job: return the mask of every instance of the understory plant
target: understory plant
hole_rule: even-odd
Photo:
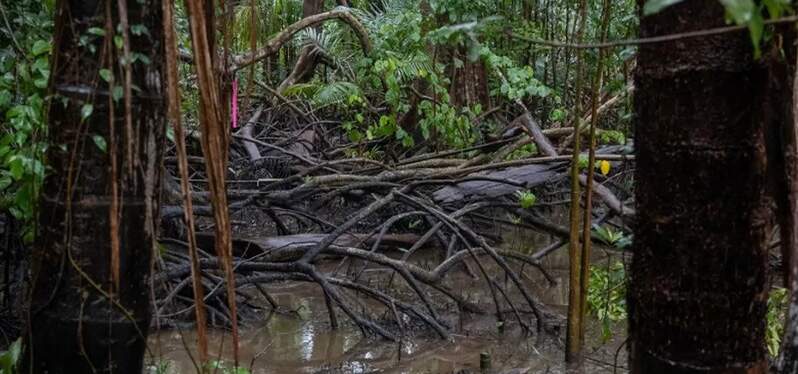
[[[33,232],[31,222],[34,217],[35,205],[45,172],[43,156],[47,146],[45,120],[47,88],[50,74],[51,41],[53,29],[52,15],[55,1],[20,0],[4,4],[3,20],[0,24],[0,106],[0,180],[0,212],[9,212],[14,218],[23,223],[23,235],[27,242],[33,239]]]

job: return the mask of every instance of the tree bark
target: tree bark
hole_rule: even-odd
[[[777,134],[769,145],[777,151],[770,153],[775,161],[772,175],[775,179],[778,220],[780,231],[782,259],[784,270],[785,286],[790,288],[791,296],[784,331],[777,373],[792,374],[798,373],[798,276],[798,211],[798,120],[796,116],[798,111],[798,76],[796,70],[798,59],[795,46],[796,30],[791,27],[783,30],[784,60],[781,64],[774,64],[775,78],[770,80],[774,91],[781,94],[769,102],[776,117],[772,132]],[[776,57],[782,57],[780,52]]]
[[[303,47],[291,73],[283,81],[276,90],[280,93],[292,85],[309,81],[315,72],[316,68],[320,61],[320,54],[311,44]],[[322,12],[324,3],[322,0],[303,0],[303,18],[305,18],[316,15]],[[313,26],[319,34],[322,30],[322,25]]]
[[[630,367],[633,373],[766,373],[767,363],[764,343],[767,303],[767,238],[771,227],[766,175],[765,135],[767,125],[761,107],[766,95],[768,77],[767,70],[752,58],[752,45],[747,33],[742,32],[640,46],[636,76],[636,197],[638,214],[629,292]],[[641,19],[641,38],[716,27],[724,25],[724,9],[717,1],[686,1]]]
[[[159,0],[63,0],[56,11],[56,33],[52,68],[51,89],[56,98],[50,103],[48,161],[51,171],[45,180],[39,206],[38,232],[34,247],[33,279],[23,372],[44,373],[141,373],[150,316],[149,293],[152,254],[158,215],[158,199],[165,126],[162,7]],[[130,51],[144,57],[132,62],[130,77],[131,107],[125,108],[124,99],[112,100],[112,87],[100,73],[102,68],[114,72],[114,85],[125,85],[122,51],[114,46],[112,39],[120,19],[120,10],[126,10],[129,25],[143,25],[147,32],[130,32]],[[118,231],[118,289],[112,280],[112,215],[115,197],[112,191],[117,191]],[[105,37],[96,35],[92,28],[106,30]],[[127,120],[132,124],[132,132],[123,131]],[[80,42],[88,36],[89,44]],[[133,158],[125,157],[130,149]]]
[[[467,51],[465,47],[461,47],[449,51],[450,55],[448,61],[449,65],[451,82],[449,92],[450,97],[453,105],[458,108],[470,108],[480,104],[482,110],[489,110],[491,104],[488,87],[488,74],[484,62],[480,60],[474,61],[470,61],[467,56]],[[457,67],[454,60],[462,60],[462,66]]]

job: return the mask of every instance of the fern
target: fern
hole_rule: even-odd
[[[337,47],[340,42],[340,36],[336,34],[320,31],[314,28],[309,28],[299,32],[298,38],[302,46],[311,46],[313,49],[313,53],[321,53],[325,55],[330,55],[330,52],[337,49]]]
[[[353,83],[345,81],[339,81],[326,84],[312,82],[296,84],[292,85],[285,89],[284,94],[286,96],[302,97],[309,100],[311,105],[316,109],[321,109],[327,107],[340,105],[345,103],[353,96],[361,97],[362,93],[360,87]]]
[[[283,95],[287,97],[291,97],[312,98],[320,89],[322,85],[315,83],[300,83],[289,86],[284,90]]]
[[[316,108],[321,108],[338,105],[344,103],[352,96],[361,96],[361,89],[354,83],[343,81],[338,82],[334,82],[323,86],[317,91],[315,93],[311,100],[311,104]]]

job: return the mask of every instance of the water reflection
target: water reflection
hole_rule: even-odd
[[[406,337],[401,344],[363,338],[359,330],[347,322],[343,315],[339,316],[341,327],[336,331],[331,331],[323,296],[316,287],[310,287],[306,284],[270,285],[268,290],[286,312],[265,314],[262,324],[242,328],[240,355],[242,364],[247,367],[252,363],[253,374],[298,373],[368,373],[376,371],[387,373],[455,373],[465,368],[478,373],[480,352],[490,352],[496,369],[525,368],[531,373],[555,373],[560,371],[562,358],[562,342],[558,336],[542,339],[522,333],[515,322],[509,319],[503,334],[498,333],[494,315],[464,315],[461,328],[449,343],[421,331],[419,335]],[[544,259],[544,266],[555,281],[553,286],[537,270],[530,267],[524,270],[526,284],[552,309],[562,312],[567,304],[567,274],[568,258],[563,248]],[[150,345],[156,357],[149,361],[170,363],[170,373],[195,373],[188,351],[196,357],[194,345],[195,337],[194,331],[166,331],[152,335]],[[505,232],[504,248],[530,253],[551,243],[549,236],[520,231]],[[464,274],[452,273],[454,282],[469,300],[489,300],[490,295],[481,279],[476,281]],[[215,329],[210,335],[209,345],[214,356],[229,360],[231,354],[229,334]],[[604,361],[612,361],[615,350],[625,338],[621,333],[609,343],[596,348]],[[589,373],[613,372],[609,368],[596,366]],[[458,326],[458,317],[451,315],[452,326]],[[404,323],[408,326],[411,321],[405,318]]]

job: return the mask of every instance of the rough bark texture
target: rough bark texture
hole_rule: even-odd
[[[778,137],[773,143],[777,150],[774,154],[774,171],[780,230],[780,234],[786,285],[791,289],[790,304],[782,342],[781,355],[778,361],[778,373],[787,374],[798,374],[798,279],[796,275],[798,271],[798,235],[797,231],[798,215],[798,124],[795,117],[798,110],[798,97],[794,96],[798,89],[798,81],[795,70],[797,61],[795,43],[795,29],[785,29],[783,44],[787,52],[782,63],[774,65],[775,76],[779,78],[771,80],[775,90],[782,94],[769,102],[775,107],[773,112],[782,114],[783,120],[778,122],[782,126],[773,126]]]
[[[459,108],[468,107],[472,107],[478,104],[484,110],[489,109],[491,104],[488,87],[488,76],[486,66],[481,60],[473,61],[468,60],[466,48],[462,47],[451,52],[450,68],[451,70],[450,77],[451,81],[449,93],[453,105]],[[454,59],[460,59],[463,64],[459,67],[455,66]]]
[[[629,293],[631,369],[633,373],[764,373],[767,369],[764,343],[767,291],[766,272],[767,250],[766,241],[770,227],[769,203],[766,191],[765,121],[762,107],[768,79],[767,69],[752,59],[752,46],[747,34],[741,32],[641,46],[636,75],[636,197],[638,214]],[[724,10],[718,1],[685,1],[641,20],[641,38],[714,27],[724,25]]]
[[[150,211],[156,218],[165,123],[165,112],[162,70],[163,54],[160,0],[128,0],[126,7],[130,25],[144,25],[148,33],[130,34],[130,51],[149,57],[148,64],[140,60],[132,65],[132,107],[133,139],[124,136],[125,110],[122,99],[111,104],[108,85],[99,75],[101,67],[113,70],[118,85],[123,85],[121,65],[115,61],[122,57],[107,55],[118,51],[102,37],[89,38],[96,52],[80,44],[81,36],[90,35],[89,28],[115,27],[119,23],[117,1],[63,0],[55,17],[57,26],[51,86],[56,99],[52,101],[49,114],[50,143],[47,158],[52,170],[46,178],[40,203],[39,229],[34,249],[33,285],[23,372],[45,373],[141,373],[150,314],[149,279],[156,221],[144,222]],[[119,266],[119,289],[113,293],[111,278],[111,234],[110,223],[113,177],[110,164],[114,154],[118,164],[116,182],[120,193]],[[127,147],[133,145],[133,169],[123,161]],[[91,140],[93,136],[103,137],[109,146],[105,151]],[[80,112],[92,104],[92,114],[85,118]],[[114,140],[109,131],[116,128]],[[106,23],[109,12],[113,19]]]

